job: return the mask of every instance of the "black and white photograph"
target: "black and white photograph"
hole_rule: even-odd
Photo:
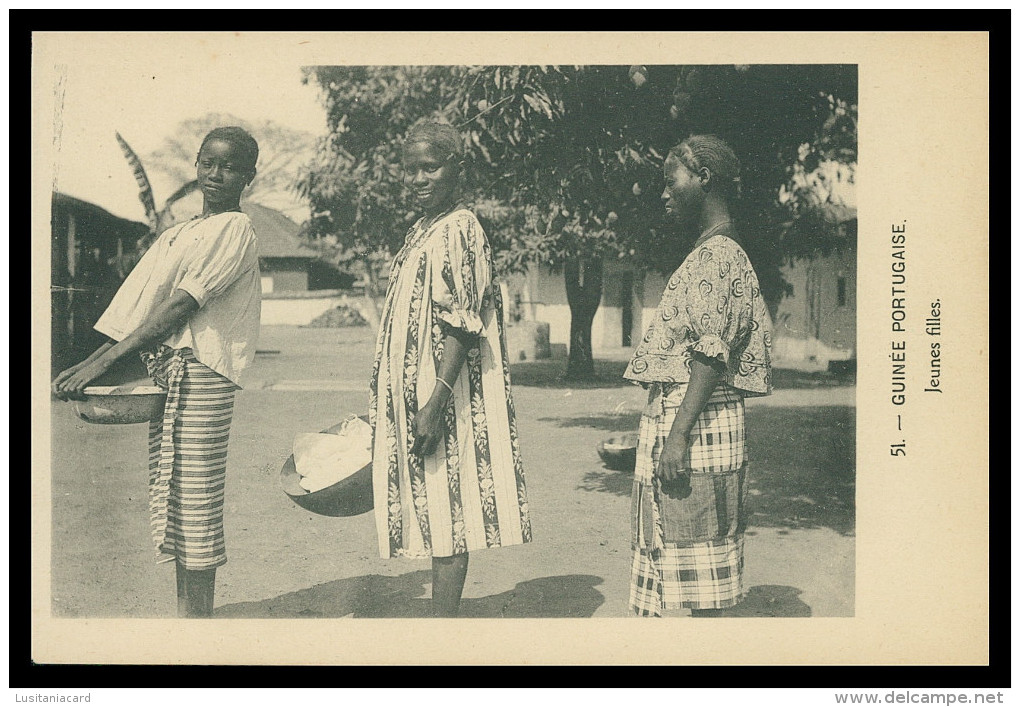
[[[934,562],[945,535],[987,542],[987,485],[952,473],[923,488],[919,479],[984,450],[946,445],[947,429],[987,429],[987,294],[964,285],[987,271],[987,230],[975,223],[969,251],[942,226],[966,222],[941,181],[910,183],[919,165],[899,161],[923,135],[885,114],[891,97],[924,103],[928,89],[905,95],[875,36],[850,34],[829,54],[818,35],[621,34],[609,60],[593,58],[598,37],[573,32],[556,52],[540,41],[511,52],[484,33],[357,36],[340,33],[46,33],[37,34],[33,70],[35,142],[34,248],[48,256],[49,330],[37,290],[32,380],[46,380],[35,396],[33,489],[34,657],[38,662],[284,664],[900,662],[979,659],[987,649],[988,601],[938,609],[929,628],[937,636],[956,634],[957,646],[876,635],[875,625],[918,621],[918,613],[987,584],[987,557],[945,558],[951,582]],[[958,85],[988,67],[984,35],[921,35],[909,40],[960,47],[967,59],[940,80]],[[942,508],[947,525],[930,529],[914,520],[918,492]],[[378,637],[366,650],[311,639],[337,633]],[[980,176],[987,132],[959,148]],[[411,631],[440,636],[427,656],[396,637]],[[159,619],[169,638],[150,642],[131,626]],[[935,145],[960,133],[950,124],[923,127]],[[256,654],[246,647],[253,635],[275,637]],[[105,625],[105,638],[72,641]],[[955,258],[957,269],[926,264]]]

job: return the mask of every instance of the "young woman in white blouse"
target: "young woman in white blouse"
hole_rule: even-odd
[[[226,562],[223,532],[224,491],[227,449],[234,398],[243,371],[253,359],[259,331],[261,291],[256,234],[248,217],[239,210],[240,195],[255,177],[259,145],[240,127],[225,127],[212,130],[204,139],[196,160],[197,180],[205,200],[202,215],[164,231],[132,270],[94,328],[111,339],[81,363],[60,373],[52,383],[53,394],[62,399],[79,398],[84,388],[123,358],[140,354],[154,380],[169,392],[163,419],[149,423],[149,502],[152,533],[160,561],[175,561],[177,572],[178,616],[212,616],[215,569]]]

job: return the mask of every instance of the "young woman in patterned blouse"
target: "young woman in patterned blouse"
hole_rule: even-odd
[[[714,616],[743,598],[743,537],[746,521],[747,462],[743,398],[771,393],[771,323],[755,273],[743,248],[735,241],[730,206],[739,185],[739,162],[731,148],[716,136],[695,135],[671,149],[664,166],[666,186],[662,195],[668,215],[700,234],[691,252],[669,279],[655,315],[624,376],[645,385],[650,395],[641,419],[637,466],[635,470],[632,535],[634,554],[630,600],[633,611],[640,616],[661,616],[664,609],[691,608],[693,616]]]

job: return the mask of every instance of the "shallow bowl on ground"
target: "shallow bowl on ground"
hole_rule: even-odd
[[[76,414],[84,421],[96,424],[130,424],[147,422],[153,419],[159,419],[163,414],[167,392],[157,386],[151,385],[151,381],[111,386],[90,386],[83,389],[84,399],[74,401]]]
[[[638,434],[628,433],[601,441],[597,446],[598,454],[606,466],[611,470],[633,472],[636,465],[636,451],[638,443]]]
[[[297,505],[316,514],[334,517],[345,517],[359,515],[370,511],[374,507],[371,463],[367,464],[351,475],[331,485],[316,491],[309,492],[300,485],[300,476],[297,472],[293,454],[284,463],[280,473],[280,481],[284,491]],[[340,423],[321,432],[324,434],[337,434],[344,423]],[[361,419],[368,422],[363,415]]]

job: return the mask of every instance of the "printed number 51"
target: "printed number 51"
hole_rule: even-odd
[[[905,456],[906,454],[905,445],[906,447],[905,441],[901,442],[903,443],[893,444],[890,445],[890,456]]]

